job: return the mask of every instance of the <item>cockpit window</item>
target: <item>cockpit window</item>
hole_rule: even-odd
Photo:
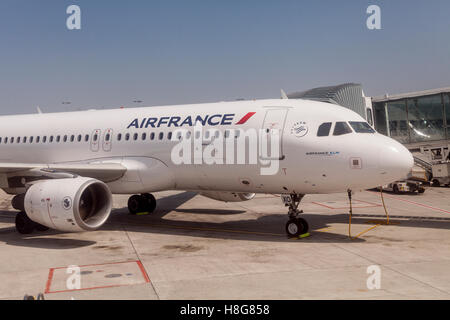
[[[352,133],[352,131],[348,124],[345,122],[337,122],[335,126],[333,135],[336,136],[342,135],[350,133]]]
[[[349,121],[350,125],[351,125],[355,132],[360,133],[375,133],[375,130],[366,122],[355,122]]]
[[[332,124],[331,122],[327,122],[320,125],[318,129],[317,136],[322,137],[327,136],[329,135]]]

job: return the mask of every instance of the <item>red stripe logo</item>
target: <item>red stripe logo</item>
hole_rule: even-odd
[[[251,112],[247,114],[246,114],[240,121],[235,124],[240,125],[241,125],[246,123],[250,118],[256,114],[256,112]]]

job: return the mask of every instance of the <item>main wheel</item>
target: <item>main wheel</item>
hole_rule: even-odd
[[[30,234],[34,231],[36,224],[27,216],[25,212],[21,212],[16,215],[15,222],[16,230],[21,234]]]
[[[286,232],[289,237],[297,237],[308,232],[309,228],[309,226],[306,220],[302,218],[294,218],[296,219],[291,219],[287,222],[286,227]]]
[[[130,197],[128,201],[128,207],[130,214],[132,214],[134,215],[141,212],[145,210],[144,208],[145,202],[143,197],[139,195],[134,195]]]
[[[440,183],[439,180],[435,179],[432,181],[433,187],[440,187]]]
[[[396,185],[393,186],[393,191],[395,194],[399,194],[400,193],[399,190],[398,186]]]
[[[155,197],[151,194],[146,193],[148,194],[143,194],[142,196],[144,199],[145,211],[149,213],[153,213],[155,211],[156,207],[156,201]]]

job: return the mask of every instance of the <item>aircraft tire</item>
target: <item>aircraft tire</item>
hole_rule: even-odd
[[[17,232],[24,235],[33,233],[34,229],[35,229],[36,225],[26,214],[25,212],[21,212],[16,215],[15,222],[15,224]]]
[[[151,194],[150,194],[147,193],[142,195],[144,202],[145,211],[149,213],[153,213],[155,211],[157,202],[154,196]]]
[[[291,219],[287,222],[286,227],[286,232],[289,237],[297,237],[308,232],[309,228],[309,226],[306,220],[302,218],[294,218],[296,219]]]
[[[130,197],[128,201],[128,209],[130,214],[135,215],[138,213],[142,212],[146,209],[144,209],[144,204],[143,197],[139,195],[134,195]]]

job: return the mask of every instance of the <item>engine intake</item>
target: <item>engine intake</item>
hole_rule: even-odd
[[[24,202],[25,211],[30,219],[49,228],[67,232],[74,232],[93,231],[98,229],[106,222],[110,215],[112,208],[112,195],[107,185],[100,181],[92,178],[76,177],[78,178],[59,179],[39,181],[31,186],[26,192]]]

